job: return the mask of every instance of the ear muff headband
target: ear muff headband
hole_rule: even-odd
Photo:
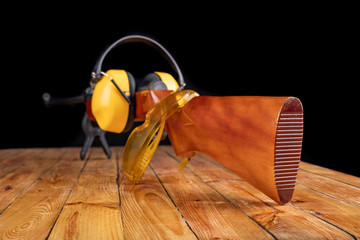
[[[185,85],[182,73],[178,65],[174,59],[168,51],[159,43],[153,39],[150,38],[142,35],[128,35],[118,40],[112,44],[102,52],[95,65],[92,74],[92,81],[96,81],[95,80],[100,78],[101,76],[101,69],[104,59],[109,52],[114,48],[123,44],[128,43],[142,43],[150,46],[156,50],[166,59],[178,76],[178,80],[180,87],[181,90]]]

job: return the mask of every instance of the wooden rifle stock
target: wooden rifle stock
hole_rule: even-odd
[[[285,204],[291,200],[294,189],[300,160],[303,134],[303,109],[300,100],[294,97],[274,97],[240,96],[221,97],[205,96],[200,96],[195,98],[168,119],[166,125],[166,130],[177,156],[185,158],[194,156],[199,152],[206,154],[260,190],[279,204]]]

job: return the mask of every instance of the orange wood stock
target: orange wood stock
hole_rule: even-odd
[[[135,113],[135,121],[144,121],[145,119],[146,114],[155,104],[159,102],[165,97],[169,95],[174,91],[171,90],[143,90],[145,91],[141,91],[135,92],[135,96],[136,108]]]
[[[274,97],[240,96],[221,97],[205,96],[200,96],[193,99],[179,111],[170,117],[167,121],[166,130],[176,153],[180,157],[191,157],[200,152],[211,157],[225,167],[238,175],[280,204],[284,204],[291,200],[294,190],[301,152],[303,132],[303,109],[300,100],[294,97]]]

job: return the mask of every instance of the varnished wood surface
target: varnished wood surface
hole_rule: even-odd
[[[112,147],[113,155],[111,159],[107,159],[100,148],[93,148],[89,157],[84,162],[79,159],[80,148],[14,149],[0,150],[0,239],[235,239],[360,239],[360,178],[307,163],[301,162],[293,200],[287,204],[281,206],[243,180],[208,157],[201,154],[193,158],[183,171],[179,171],[177,165],[182,160],[175,157],[173,149],[168,146],[160,146],[139,184],[134,185],[124,177],[121,167],[122,147]]]
[[[200,96],[194,98],[182,108],[168,118],[166,125],[166,131],[178,157],[192,157],[200,152],[209,156],[260,190],[275,201],[282,204],[289,202],[293,194],[300,161],[303,131],[303,109],[299,99],[292,97],[233,96],[220,97],[212,96]],[[242,168],[244,164],[248,168]]]

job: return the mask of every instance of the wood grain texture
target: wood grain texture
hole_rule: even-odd
[[[182,159],[176,158],[174,151],[170,146],[160,146],[139,184],[133,184],[124,177],[121,167],[122,147],[112,147],[113,155],[111,159],[107,159],[100,148],[92,148],[88,159],[84,161],[79,160],[80,148],[25,149],[0,150],[1,166],[0,190],[4,209],[0,215],[0,239],[185,239],[360,239],[360,209],[357,198],[359,178],[304,162],[300,164],[299,176],[292,201],[285,205],[279,205],[263,193],[238,176],[204,154],[194,157],[183,171],[179,171],[177,165]],[[15,191],[12,198],[5,191]],[[14,188],[5,190],[9,186]]]
[[[174,202],[187,220],[190,226],[197,234],[200,239],[236,239],[247,238],[272,239],[273,237],[250,218],[241,211],[231,204],[213,189],[196,176],[186,169],[180,172],[177,170],[177,161],[163,152],[158,152],[151,162],[152,167],[167,190]],[[252,229],[252,231],[247,231],[247,229]]]
[[[11,173],[15,170],[20,166],[24,165],[28,159],[31,159],[39,153],[44,151],[44,149],[28,149],[30,150],[20,151],[14,151],[14,154],[8,154],[11,155],[7,158],[4,158],[1,162],[0,174],[0,178],[2,178]]]
[[[34,149],[28,149],[20,148],[18,149],[4,149],[0,150],[0,163],[3,160],[9,159],[16,155],[22,154],[26,154],[27,151],[30,151]]]
[[[91,157],[88,161],[68,199],[51,233],[49,239],[123,239],[123,234],[119,195],[117,181],[117,164],[116,153],[112,155],[111,159],[107,159],[102,150],[98,148],[92,150]]]
[[[329,196],[328,193],[315,191],[311,189],[300,183],[296,187],[292,204],[307,212],[336,226],[359,238],[360,238],[360,208],[343,201]]]
[[[261,192],[228,170],[219,166],[219,164],[202,154],[192,159],[188,167],[195,174],[210,186],[220,193],[230,202],[235,205],[264,228],[268,230],[278,239],[320,239],[325,237],[326,239],[346,238],[352,237],[349,234],[323,221],[317,217],[290,204],[282,206],[275,203]],[[166,149],[170,154],[174,154]],[[212,169],[217,171],[208,171]],[[224,178],[218,176],[225,176]]]
[[[20,196],[0,215],[0,239],[45,239],[48,235],[72,188],[83,166],[84,162],[73,157],[77,156],[80,149],[76,148],[74,149],[69,149],[67,153],[50,169],[44,174]]]
[[[0,180],[0,213],[4,211],[10,204],[32,184],[45,172],[56,163],[57,160],[61,157],[65,150],[53,149],[47,149],[44,151],[42,151],[40,155],[36,155],[40,153],[39,151],[30,152],[32,151],[23,151],[27,154],[21,156],[18,158],[8,158],[13,160],[11,161],[13,168],[9,169],[3,168],[2,171],[3,174]]]
[[[184,220],[181,214],[172,202],[163,186],[158,180],[153,171],[149,168],[148,168],[138,184],[134,184],[128,180],[120,168],[120,180],[119,184],[123,219],[124,231],[126,238],[131,239],[196,239],[196,237]]]
[[[326,194],[331,197],[339,199],[355,206],[360,207],[360,188],[355,186],[354,186],[325,177],[320,175],[310,174],[306,174],[304,170],[299,171],[299,176],[298,181],[309,188]]]
[[[360,178],[355,176],[354,176],[344,173],[326,168],[305,162],[301,161],[300,166],[302,170],[307,172],[308,173],[312,173],[314,174],[323,176],[327,178],[335,180],[341,182],[360,188]]]
[[[235,173],[279,203],[284,204],[290,201],[293,193],[300,160],[303,128],[303,118],[301,101],[293,97],[268,97],[246,96],[220,97],[200,96],[193,99],[180,110],[168,119],[166,125],[166,130],[177,155],[182,158],[195,156],[199,152],[206,154],[220,163],[225,167]]]

